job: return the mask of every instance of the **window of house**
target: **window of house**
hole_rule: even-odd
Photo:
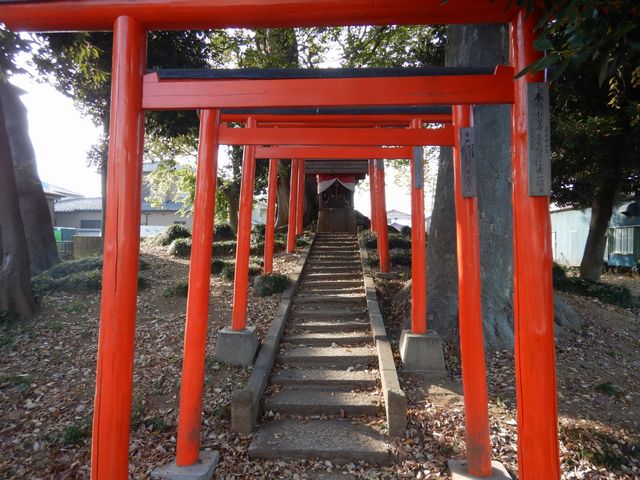
[[[175,221],[172,223],[179,225],[186,225],[186,221]]]
[[[101,220],[86,220],[86,219],[80,221],[80,228],[87,229],[100,229],[101,227]]]
[[[633,254],[634,238],[634,229],[631,227],[622,227],[618,228],[614,228],[610,229],[610,241],[612,244],[610,253],[613,253],[626,255]]]

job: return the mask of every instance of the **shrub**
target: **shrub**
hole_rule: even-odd
[[[363,240],[364,240],[364,244],[367,249],[377,249],[377,235],[374,233],[371,234],[366,236]]]
[[[69,292],[92,292],[100,289],[102,280],[102,257],[91,257],[83,259],[65,262],[61,263],[42,273],[32,278],[32,287],[36,295],[40,295],[57,290],[63,290]],[[138,276],[138,286],[143,289],[150,284],[150,280],[146,277]],[[149,268],[149,263],[145,261],[140,261],[140,269],[144,270]]]
[[[172,244],[175,240],[179,239],[190,238],[191,234],[187,227],[178,224],[174,224],[168,226],[165,231],[159,234],[155,238],[155,242],[160,245],[165,246]]]
[[[393,249],[389,251],[390,262],[392,265],[411,266],[411,251],[404,249]]]
[[[188,280],[180,280],[165,288],[161,294],[165,297],[187,297],[188,291]]]
[[[236,236],[230,224],[228,223],[218,223],[220,224],[215,224],[214,229],[214,238],[215,242],[220,241],[235,240]]]
[[[290,282],[289,278],[285,275],[274,273],[259,276],[255,280],[254,287],[256,295],[263,297],[281,293],[287,288]]]
[[[101,288],[102,276],[102,272],[98,270],[91,270],[93,271],[75,273],[62,278],[61,279],[60,288],[69,292],[87,292],[99,290]]]
[[[192,243],[190,238],[178,238],[171,243],[168,250],[169,255],[180,258],[186,258],[190,256]]]
[[[388,225],[388,232],[391,233],[399,233],[399,230],[391,225]]]
[[[236,250],[236,240],[229,240],[227,241],[217,241],[213,243],[212,248],[212,254],[217,257],[222,256],[230,256],[235,254]]]
[[[221,275],[227,280],[233,281],[235,276],[235,265],[230,263],[226,264],[221,271]],[[253,264],[249,264],[249,277],[258,275],[262,272],[262,268],[260,266]]]
[[[403,226],[400,230],[400,234],[404,237],[411,237],[412,230],[411,227],[407,226]]]
[[[256,224],[254,225],[253,225],[251,233],[252,233],[252,237],[261,238],[259,239],[264,239],[266,234],[266,225],[264,224]]]
[[[262,255],[264,252],[264,240],[261,240],[256,242],[252,242],[251,246],[250,247],[250,254],[253,255]]]
[[[390,236],[388,240],[389,249],[396,249],[411,250],[411,240],[400,236]]]
[[[74,273],[83,272],[94,270],[102,269],[103,262],[102,257],[89,257],[84,259],[67,261],[57,264],[45,272],[47,276],[56,279],[61,278]]]
[[[220,274],[225,267],[229,264],[229,262],[225,260],[217,258],[213,258],[211,262],[211,273],[215,275],[216,275]]]

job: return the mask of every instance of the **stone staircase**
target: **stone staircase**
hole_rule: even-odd
[[[389,458],[389,445],[375,425],[384,413],[377,356],[369,322],[358,242],[355,234],[339,233],[322,233],[317,235],[308,257],[293,304],[287,328],[281,342],[270,380],[271,385],[262,402],[263,417],[249,448],[250,457],[287,460],[316,458],[337,463],[357,462],[363,460],[375,463],[385,463]]]

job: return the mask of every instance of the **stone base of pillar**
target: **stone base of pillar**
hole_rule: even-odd
[[[390,280],[397,279],[398,277],[398,273],[396,272],[382,272],[378,271],[376,272],[375,273],[375,277],[381,279],[386,280]]]
[[[444,361],[443,346],[442,339],[434,332],[428,332],[425,334],[415,334],[408,330],[403,330],[400,339],[400,353],[405,371],[415,372],[427,377],[435,379],[445,378],[447,374]]]
[[[492,461],[493,474],[489,477],[477,477],[472,475],[467,472],[467,464],[465,460],[448,460],[448,466],[453,480],[511,480],[512,478],[504,466],[499,461]]]
[[[165,466],[155,469],[151,474],[151,478],[167,480],[212,480],[214,472],[220,459],[220,454],[216,451],[201,451],[198,463],[190,466],[177,466],[175,461]]]
[[[219,331],[217,339],[214,357],[216,361],[231,365],[248,366],[253,364],[259,342],[255,327],[248,327],[243,330],[236,331],[229,328],[225,328]]]

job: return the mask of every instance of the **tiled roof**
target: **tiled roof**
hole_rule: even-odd
[[[81,198],[64,199],[55,202],[54,209],[56,213],[86,211],[102,211],[102,201],[101,197],[83,197]],[[160,207],[152,207],[149,203],[142,201],[142,212],[157,211],[166,211],[173,212],[178,210],[182,207],[182,203],[172,202],[166,202]]]

